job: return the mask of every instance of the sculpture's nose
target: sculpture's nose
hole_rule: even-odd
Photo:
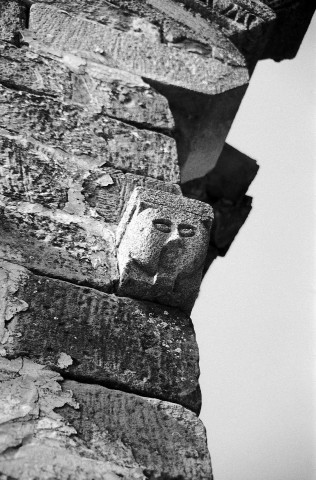
[[[173,228],[165,242],[160,254],[158,271],[159,269],[159,274],[157,279],[157,283],[163,282],[164,286],[168,285],[168,288],[173,289],[174,285],[181,263],[181,259],[183,252],[184,245],[183,240],[180,235],[177,228]]]
[[[173,228],[165,243],[165,245],[169,245],[167,246],[171,248],[174,247],[175,249],[177,248],[181,248],[183,245],[183,240],[179,233],[178,229],[177,228]]]

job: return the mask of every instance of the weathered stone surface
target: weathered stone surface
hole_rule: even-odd
[[[0,40],[4,40],[19,46],[21,36],[20,32],[26,25],[26,8],[24,4],[18,0],[1,0],[0,7]]]
[[[118,290],[119,294],[158,302],[167,305],[175,306],[190,314],[200,287],[203,266],[209,240],[209,232],[213,216],[212,209],[206,204],[182,197],[155,191],[138,187],[134,191],[130,199],[117,231],[118,259],[120,278]]]
[[[126,173],[103,165],[103,159],[94,159],[88,156],[77,154],[68,154],[57,147],[53,148],[24,135],[14,134],[7,130],[0,128],[0,194],[16,202],[21,201],[35,203],[54,209],[58,208],[67,213],[79,215],[88,215],[108,223],[117,224],[121,218],[124,207],[135,187],[140,186],[181,195],[180,186],[164,182],[148,177]]]
[[[27,139],[3,130],[0,136],[0,196],[2,195],[0,214],[0,257],[21,264],[44,274],[99,288],[104,291],[113,291],[114,284],[118,279],[114,234],[116,226],[120,220],[126,203],[135,187],[142,186],[180,194],[180,190],[178,186],[142,176],[125,173],[108,167],[102,167],[102,162],[93,161],[88,157],[79,157],[67,154],[58,148],[47,147],[31,138]]]
[[[136,23],[135,33],[121,31],[54,8],[43,4],[36,4],[31,7],[30,26],[33,36],[33,41],[42,43],[42,48],[58,54],[87,51],[100,54],[106,61],[108,65],[160,82],[210,94],[216,94],[246,84],[249,77],[244,63],[236,62],[232,65],[213,57],[212,52],[196,52],[192,46],[187,48],[171,48],[161,42],[159,35],[148,34],[143,32],[141,23]]]
[[[206,55],[212,54],[213,57],[227,64],[237,66],[244,65],[244,59],[236,47],[221,32],[217,25],[208,17],[204,18],[199,15],[192,15],[182,2],[176,2],[169,0],[112,0],[105,2],[101,0],[78,0],[75,5],[71,0],[54,0],[54,6],[69,13],[77,14],[78,10],[86,18],[107,26],[114,30],[129,33],[135,36],[142,36],[153,42],[160,41],[172,48],[184,49],[184,51]],[[32,0],[32,4],[37,3],[44,3],[51,5],[51,0]]]
[[[10,360],[0,359],[0,396],[2,400],[0,407],[0,470],[2,478],[18,478],[22,480],[48,480],[54,478],[61,480],[141,480],[162,478],[208,480],[212,479],[211,463],[207,448],[204,428],[201,422],[193,413],[178,405],[111,390],[95,385],[82,384],[72,381],[64,381],[60,375],[25,358]]]
[[[74,400],[70,391],[62,390],[60,383],[63,379],[58,373],[50,371],[43,366],[24,358],[19,358],[15,360],[0,359],[0,479],[39,480],[57,479],[62,480],[117,480],[121,478],[128,480],[145,480],[142,470],[131,458],[118,461],[105,461],[98,451],[98,445],[89,446],[77,437],[75,428],[67,423],[63,417],[55,411],[67,403],[70,407],[78,410],[79,406]],[[103,442],[99,441],[101,448],[105,446]]]
[[[201,399],[198,381],[199,372],[198,361],[198,350],[191,321],[187,316],[172,308],[102,293],[95,290],[77,286],[61,281],[35,275],[21,267],[1,261],[2,288],[1,295],[3,333],[2,337],[3,353],[13,358],[23,355],[60,371],[71,377],[105,384],[112,387],[130,391],[178,403],[196,412],[200,411]]]
[[[274,26],[276,16],[270,8],[262,2],[257,0],[213,0],[213,18],[219,24],[223,31],[245,56],[247,60],[253,62],[259,59],[262,53]]]
[[[110,167],[103,167],[87,158],[67,155],[61,149],[48,147],[30,138],[26,139],[3,130],[0,136],[0,218],[0,257],[20,264],[47,275],[65,279],[111,292],[118,279],[114,234],[116,226],[120,220],[127,201],[136,186],[141,186],[177,194],[181,194],[179,186],[142,176],[122,172]]]
[[[97,220],[85,215],[72,215],[60,210],[52,210],[39,205],[26,202],[6,202],[0,200],[0,258],[17,263],[45,275],[60,278],[71,281],[77,284],[92,286],[106,292],[112,292],[119,277],[117,265],[115,241],[115,234],[112,228]]]
[[[316,8],[315,2],[310,0],[260,0],[265,4],[269,6],[276,14],[276,21],[263,54],[261,58],[271,58],[277,61],[294,58],[297,53]]]
[[[51,96],[67,103],[81,105],[96,113],[102,111],[104,114],[126,122],[132,122],[148,128],[166,131],[171,131],[174,127],[174,122],[166,99],[147,84],[138,76],[74,55],[52,58],[31,51],[25,47],[18,49],[9,44],[2,42],[0,46],[0,82],[5,86],[47,96]]]
[[[77,79],[80,103],[87,95],[87,90],[92,90],[93,100],[88,100],[99,107],[99,90],[93,77],[90,83],[83,76],[83,72],[95,74],[103,69],[125,72],[125,77],[130,74],[142,76],[169,100],[176,123],[179,159],[182,183],[203,176],[215,165],[230,127],[244,94],[249,76],[242,56],[235,54],[231,43],[212,25],[201,17],[196,18],[180,5],[167,1],[147,2],[145,10],[140,7],[140,15],[149,15],[151,20],[135,15],[131,9],[122,4],[119,9],[96,0],[88,3],[82,0],[82,14],[99,23],[74,15],[74,6],[67,0],[61,0],[53,4],[63,11],[41,4],[32,6],[28,41],[31,47],[57,56],[72,68]],[[117,102],[112,102],[114,112],[109,114],[124,119],[124,111],[129,110]],[[187,98],[192,90],[207,93],[195,102]],[[174,176],[158,176],[144,170],[143,174],[177,182]],[[110,163],[118,168],[127,168],[121,163]],[[138,121],[136,112],[141,109],[134,108],[132,112]],[[182,26],[193,34],[181,31]],[[163,18],[172,20],[170,25]],[[143,172],[134,169],[135,174]],[[107,107],[102,107],[105,114]],[[52,17],[55,21],[50,25]]]
[[[77,431],[79,437],[83,439],[86,444],[95,446],[98,441],[100,446],[104,444],[103,451],[106,460],[112,460],[111,455],[124,458],[128,455],[143,467],[146,478],[153,479],[159,478],[197,480],[201,479],[212,480],[211,462],[207,449],[205,434],[205,430],[200,420],[191,412],[178,405],[153,399],[146,398],[111,390],[95,385],[86,385],[71,381],[65,381],[62,387],[66,390],[71,390],[75,398],[80,405],[80,411],[65,407],[61,408],[60,413]]]
[[[52,147],[62,155],[65,153],[70,156],[75,157],[77,162],[89,162],[105,166],[111,166],[135,173],[177,183],[179,177],[178,171],[176,145],[173,139],[165,135],[144,129],[140,129],[106,116],[100,112],[96,114],[80,106],[63,103],[46,96],[36,95],[24,92],[19,92],[0,86],[0,127],[4,128],[16,135],[22,132],[22,137],[45,144],[46,151]]]

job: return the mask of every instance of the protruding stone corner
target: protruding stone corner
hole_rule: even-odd
[[[151,398],[147,398],[106,388],[96,385],[81,384],[73,381],[65,381],[63,387],[72,391],[75,398],[80,405],[80,411],[76,411],[65,406],[59,410],[63,416],[77,431],[80,438],[86,443],[98,440],[98,450],[104,452],[104,456],[113,455],[117,464],[123,465],[132,461],[141,467],[145,478],[182,478],[186,480],[212,480],[212,472],[211,461],[207,446],[205,429],[202,423],[195,414],[179,405]]]
[[[180,169],[180,180],[181,184],[204,176],[215,167],[225,143],[226,138],[239,107],[248,87],[249,77],[238,86],[232,84],[225,91],[206,94],[196,91],[163,84],[155,81],[145,79],[149,84],[168,99],[170,109],[174,118],[175,124],[174,136],[177,144],[178,161]]]
[[[252,198],[245,194],[257,174],[259,169],[257,162],[248,156],[240,152],[230,145],[225,144],[217,163],[215,167],[204,177],[190,181],[181,185],[182,191],[185,196],[205,202],[213,207],[214,213],[214,219],[211,230],[210,239],[203,272],[203,276],[217,256],[224,256],[247,218],[251,210]]]
[[[162,477],[207,480],[212,478],[211,464],[203,425],[196,415],[183,407],[171,403],[113,390],[97,385],[90,385],[64,379],[60,374],[24,357],[9,360],[0,357],[0,437],[0,477],[32,480],[49,478],[85,480],[89,479],[122,478],[126,480],[143,480]]]
[[[218,255],[225,255],[251,209],[251,199],[246,192],[259,167],[252,159],[224,143],[257,61],[261,58],[290,58],[297,50],[315,7],[307,0],[131,0],[0,0],[0,172],[0,401],[0,475],[14,479],[102,480],[106,479],[143,480],[152,479],[213,480],[204,426],[198,418],[201,405],[199,354],[190,314],[203,274]]]
[[[1,303],[4,307],[4,325],[6,334],[2,340],[2,353],[10,358],[14,358],[24,355],[31,359],[57,371],[62,375],[81,381],[100,384],[119,389],[180,404],[198,414],[201,408],[201,393],[199,385],[199,356],[194,329],[190,318],[177,309],[164,305],[103,293],[93,289],[74,285],[70,283],[35,274],[24,268],[0,260],[0,264],[5,275],[1,293]],[[21,273],[18,277],[16,271]]]
[[[263,59],[270,58],[276,61],[280,61],[294,58],[297,54],[309,25],[316,9],[316,5],[314,1],[306,0],[294,1],[296,0],[260,0],[265,4],[272,9],[276,16],[272,31],[269,37],[261,58]]]
[[[201,278],[209,237],[209,232],[213,218],[213,211],[209,204],[164,192],[159,192],[138,187],[131,196],[117,231],[118,262],[120,275],[119,287],[117,291],[119,295],[139,298],[177,307],[189,314],[193,306],[199,290]]]

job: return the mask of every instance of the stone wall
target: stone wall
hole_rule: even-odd
[[[2,0],[0,6],[0,393],[0,479],[43,479],[209,480],[213,478],[205,431],[198,417],[202,403],[199,382],[199,354],[190,315],[203,275],[217,256],[225,254],[251,210],[251,199],[246,193],[259,168],[254,160],[224,143],[258,59],[268,57],[280,60],[296,53],[314,9],[304,9],[295,2],[171,0],[46,0],[40,1]],[[304,17],[298,32],[287,41],[287,32],[293,28],[293,10]]]

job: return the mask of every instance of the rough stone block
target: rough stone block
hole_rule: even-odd
[[[168,99],[176,125],[176,134],[182,183],[203,176],[213,168],[223,147],[224,142],[244,94],[249,78],[248,71],[244,59],[216,27],[201,17],[195,17],[180,5],[169,1],[142,2],[146,8],[133,1],[126,11],[126,5],[118,3],[119,9],[95,0],[90,3],[82,2],[82,13],[80,17],[74,15],[74,6],[67,0],[61,0],[53,4],[63,10],[52,10],[51,6],[40,4],[32,6],[29,36],[29,43],[32,49],[36,48],[64,58],[68,57],[84,69],[89,58],[120,70],[141,76]],[[189,97],[194,91],[205,94],[193,100]],[[133,9],[140,15],[149,16],[149,20],[133,14]],[[159,35],[152,34],[160,24]],[[94,85],[87,85],[94,92]],[[50,25],[52,15],[55,21]]]
[[[21,31],[26,25],[26,8],[24,4],[18,0],[1,0],[0,7],[0,39],[18,46],[20,42],[21,35]]]
[[[118,280],[115,240],[115,229],[120,220],[127,201],[136,186],[181,194],[179,186],[147,177],[125,173],[110,167],[103,167],[98,163],[68,155],[57,148],[53,149],[31,139],[26,140],[21,136],[2,131],[0,135],[0,218],[0,257],[20,264],[49,276],[66,279],[80,284],[89,285],[105,291],[113,292],[114,285]]]
[[[101,54],[108,64],[143,77],[169,84],[210,94],[216,94],[243,85],[248,82],[248,73],[244,63],[236,60],[233,65],[217,58],[210,49],[196,51],[198,46],[194,50],[194,44],[185,45],[181,48],[171,48],[162,42],[158,30],[154,31],[146,25],[143,30],[141,19],[135,23],[132,31],[123,31],[113,27],[110,21],[110,26],[100,24],[47,5],[38,4],[31,6],[30,27],[35,41],[42,43],[42,48],[60,54],[87,51]]]
[[[119,277],[118,273],[114,231],[102,222],[85,215],[71,215],[60,210],[51,210],[42,206],[25,202],[4,202],[0,201],[0,258],[17,263],[42,274],[71,281],[77,284],[92,286],[106,292],[113,292]]]
[[[213,216],[212,210],[210,206],[194,200],[146,189],[139,187],[134,190],[130,199],[117,231],[118,259],[120,273],[119,294],[158,302],[167,305],[177,306],[185,312],[190,313],[199,290],[203,266],[209,240],[209,232]]]
[[[32,94],[13,90],[0,86],[0,127],[18,135],[22,132],[22,138],[28,139],[45,144],[46,149],[53,148],[58,149],[60,153],[75,157],[77,162],[86,162],[106,166],[113,166],[134,173],[177,183],[179,179],[179,168],[177,162],[177,154],[175,141],[168,136],[144,129],[140,129],[104,115],[100,112],[96,114],[80,106],[63,103],[46,96]]]
[[[163,131],[171,131],[174,127],[174,122],[166,99],[147,84],[139,76],[76,56],[67,54],[62,57],[51,58],[47,55],[41,55],[25,47],[17,49],[3,41],[0,45],[0,81],[4,86],[27,91],[31,93],[50,96],[67,103],[81,105],[96,113],[102,111],[104,114],[126,122],[131,122],[150,129],[155,129]]]
[[[201,399],[199,385],[198,351],[193,326],[189,317],[172,308],[107,294],[91,289],[33,274],[22,267],[1,261],[1,317],[3,330],[2,339],[3,354],[7,354],[11,358],[26,356],[33,360],[64,372],[66,376],[76,379],[100,383],[115,388],[129,391],[178,403],[196,412],[200,411]]]
[[[161,181],[148,177],[126,173],[103,165],[103,159],[95,160],[89,157],[71,154],[67,154],[58,147],[53,148],[31,138],[26,138],[22,135],[15,134],[3,129],[0,133],[0,194],[16,202],[26,202],[37,203],[52,209],[60,209],[67,213],[78,215],[87,215],[115,225],[119,222],[126,202],[136,186],[141,186],[181,195],[180,187],[174,184]]]
[[[268,40],[274,26],[276,16],[272,9],[260,1],[254,0],[213,0],[213,18],[219,24],[223,31],[245,56],[252,63],[257,61],[262,53]]]
[[[0,479],[39,480],[48,480],[54,478],[60,480],[116,480],[120,479],[131,480],[145,480],[142,470],[134,461],[128,458],[122,460],[119,455],[111,461],[104,461],[98,449],[98,441],[93,445],[86,445],[76,434],[76,430],[58,413],[61,407],[67,403],[70,407],[78,410],[79,406],[74,400],[70,391],[63,391],[60,384],[64,380],[59,374],[48,369],[25,358],[19,358],[12,361],[0,358]],[[111,454],[111,449],[99,440],[100,448]]]
[[[74,398],[80,405],[80,411],[66,406],[61,408],[61,415],[77,430],[78,434],[86,443],[95,445],[99,438],[100,446],[104,443],[113,455],[133,458],[142,467],[147,478],[152,479],[159,478],[197,480],[201,479],[212,480],[211,462],[207,448],[205,430],[200,420],[191,412],[178,405],[157,400],[111,390],[95,385],[86,385],[71,381],[64,381],[63,389],[72,391]],[[105,457],[108,455],[104,447]],[[108,460],[112,459],[109,454]]]
[[[47,480],[53,478],[61,480],[134,480],[159,479],[212,480],[211,458],[208,453],[204,426],[195,414],[178,405],[112,390],[96,385],[81,384],[74,381],[64,381],[60,375],[25,358],[10,360],[0,358],[0,396],[2,401],[0,405],[0,471],[5,478],[18,478],[22,480]]]

